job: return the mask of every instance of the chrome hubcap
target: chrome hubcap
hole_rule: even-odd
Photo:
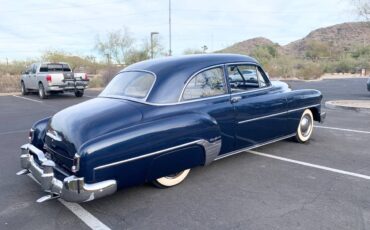
[[[300,130],[303,136],[307,137],[310,133],[312,128],[312,120],[311,120],[309,115],[304,115],[301,120],[300,125]]]

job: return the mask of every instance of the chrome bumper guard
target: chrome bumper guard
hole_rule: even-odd
[[[84,178],[79,178],[73,175],[67,177],[62,181],[54,177],[54,170],[55,164],[52,160],[48,160],[45,156],[44,152],[40,150],[31,144],[26,144],[21,147],[21,154],[20,159],[22,171],[16,174],[21,175],[31,173],[36,180],[38,181],[44,191],[50,194],[49,199],[59,197],[68,202],[84,202],[103,197],[114,193],[117,189],[117,184],[116,180],[109,180],[91,184],[84,183]],[[35,156],[42,165],[41,167],[35,160]],[[40,198],[41,201],[47,200]]]

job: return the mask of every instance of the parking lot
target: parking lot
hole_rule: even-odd
[[[42,101],[35,95],[23,96],[0,96],[0,190],[0,229],[87,229],[91,228],[110,229],[370,229],[370,114],[351,111],[323,109],[327,112],[327,118],[324,124],[317,123],[311,141],[307,144],[299,144],[288,140],[279,142],[217,161],[208,166],[192,170],[189,176],[181,185],[168,189],[157,189],[149,184],[118,191],[115,195],[79,205],[54,200],[39,204],[34,201],[44,195],[39,186],[27,176],[16,176],[15,173],[20,170],[19,164],[20,146],[28,141],[28,130],[36,120],[49,116],[64,108],[97,96],[98,91],[87,91],[84,97],[78,98],[68,94],[54,96]],[[347,99],[370,99],[370,93],[366,89],[366,79],[327,80],[311,82],[288,81],[293,88],[314,88],[323,91],[324,100]]]

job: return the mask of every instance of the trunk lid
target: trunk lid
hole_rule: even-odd
[[[71,168],[74,155],[78,150],[81,145],[87,141],[99,136],[136,124],[142,119],[142,113],[135,107],[135,103],[127,100],[106,98],[96,98],[67,108],[55,114],[51,119],[48,125],[47,133],[45,140],[46,148],[52,159],[66,168],[69,169]]]

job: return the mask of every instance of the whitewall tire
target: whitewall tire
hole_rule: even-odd
[[[308,142],[311,137],[313,131],[314,123],[313,115],[311,110],[310,109],[306,109],[303,113],[300,120],[297,130],[296,136],[296,140],[301,143],[305,143]]]
[[[163,188],[167,188],[175,186],[179,184],[183,181],[185,180],[190,171],[190,169],[187,169],[183,171],[178,173],[167,176],[160,178],[157,179],[152,182],[156,187]]]

